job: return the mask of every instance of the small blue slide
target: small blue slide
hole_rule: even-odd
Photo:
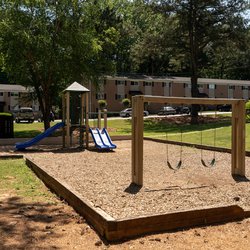
[[[51,127],[42,133],[38,135],[29,141],[16,143],[15,146],[17,150],[24,150],[26,148],[31,146],[35,144],[46,137],[53,133],[56,130],[64,126],[65,125],[64,122],[60,122]]]
[[[112,143],[111,139],[108,134],[107,130],[104,127],[102,130],[96,129],[91,129],[90,127],[90,132],[97,148],[102,149],[115,149],[116,147],[116,145]]]

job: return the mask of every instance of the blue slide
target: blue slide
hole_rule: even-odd
[[[97,148],[102,149],[115,149],[116,147],[116,145],[112,143],[111,139],[108,134],[107,130],[104,128],[103,127],[102,131],[98,129],[91,129],[90,127],[90,132]]]
[[[47,137],[51,134],[56,130],[64,126],[65,125],[64,122],[60,122],[51,127],[42,133],[38,135],[29,141],[16,143],[15,146],[17,150],[22,150],[35,144],[46,137]]]

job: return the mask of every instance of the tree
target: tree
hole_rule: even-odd
[[[116,56],[117,60],[117,72],[133,72],[154,75],[165,73],[168,69],[171,52],[168,47],[164,46],[171,40],[172,29],[171,31],[172,23],[172,19],[166,19],[163,15],[156,13],[142,0],[137,0],[133,1],[123,1],[123,7],[120,11],[122,17],[120,27],[119,25],[120,35]]]
[[[173,16],[177,19],[175,34],[176,36],[175,41],[180,54],[184,54],[186,58],[189,58],[189,63],[191,82],[191,91],[192,97],[198,97],[199,95],[197,80],[206,64],[207,63],[206,52],[207,47],[211,47],[218,46],[226,40],[235,38],[235,31],[240,27],[244,26],[243,18],[241,15],[246,6],[248,1],[240,0],[230,0],[226,1],[214,0],[179,0],[175,1],[169,0],[164,0],[160,1],[149,1],[152,5],[154,9],[163,13],[168,16]],[[197,123],[198,110],[196,106],[193,106],[192,111],[192,121]]]
[[[39,1],[41,0],[27,1],[3,0],[0,5],[0,45],[1,65],[3,69],[13,81],[33,88],[35,94],[39,102],[44,119],[44,128],[46,129],[50,126],[49,121],[49,115],[51,108],[61,91],[70,83],[77,81],[83,82],[83,78],[86,79],[97,78],[97,75],[110,70],[112,61],[107,55],[112,54],[112,49],[115,43],[117,34],[115,29],[107,24],[101,31],[96,28],[100,23],[101,19],[93,18],[94,12],[93,5],[97,1],[68,1],[64,0],[58,1]],[[106,7],[103,2],[97,10],[102,12]]]

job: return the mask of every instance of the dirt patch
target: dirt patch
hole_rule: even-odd
[[[84,219],[74,212],[68,205],[63,202],[59,201],[55,204],[28,202],[19,197],[5,191],[5,193],[1,192],[0,205],[0,249],[68,249],[101,249],[121,250],[130,249],[188,249],[238,249],[245,250],[249,249],[250,239],[250,219],[238,222],[221,225],[199,228],[195,228],[187,230],[167,233],[150,235],[124,242],[118,242],[114,244],[110,244],[99,237],[93,229],[89,225],[85,223]]]

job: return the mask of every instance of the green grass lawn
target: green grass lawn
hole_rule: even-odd
[[[23,159],[11,159],[9,160],[0,160],[0,190],[3,194],[5,190],[6,191],[10,191],[15,194],[23,197],[29,200],[34,200],[38,201],[40,200],[55,203],[55,195],[48,191],[48,190],[45,186],[26,165]]]
[[[224,120],[221,122],[204,124],[200,125],[175,125],[167,124],[156,122],[150,119],[144,119],[144,136],[155,138],[164,139],[168,138],[169,140],[180,141],[181,139],[181,131],[182,133],[182,142],[201,144],[201,134],[202,136],[202,144],[206,145],[230,148],[231,146],[231,123],[230,119],[227,121]],[[43,123],[31,123],[33,124],[21,123],[17,124],[15,123],[14,127],[14,131],[15,137],[26,137],[31,138],[42,132],[43,132]],[[131,119],[120,119],[108,120],[108,124],[109,132],[111,136],[118,135],[131,135],[131,131],[132,123]],[[248,136],[250,133],[250,123],[246,123],[246,149],[250,151],[250,137]],[[90,120],[90,126],[97,126],[97,120]],[[214,133],[216,133],[216,140],[214,145]],[[56,123],[52,122],[51,125],[52,126]]]
[[[35,122],[33,123],[14,123],[14,137],[17,138],[32,138],[41,133],[44,131],[44,124],[41,122]],[[55,122],[51,122],[51,126],[52,126],[56,124]]]

